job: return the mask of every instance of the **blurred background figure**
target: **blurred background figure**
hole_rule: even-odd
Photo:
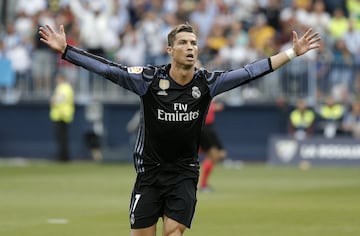
[[[342,128],[345,133],[355,138],[360,139],[360,101],[358,100],[352,102],[351,110],[345,114],[345,116],[342,123]]]
[[[102,140],[104,135],[103,120],[103,108],[102,104],[96,102],[92,102],[92,103],[87,104],[85,111],[85,116],[87,121],[89,125],[87,132],[85,134],[85,141],[90,152],[91,156],[91,157],[94,161],[99,162],[103,160],[103,152],[102,148],[103,144]]]
[[[289,122],[289,134],[296,138],[297,139],[304,139],[304,138],[312,136],[314,131],[315,115],[314,111],[308,107],[307,103],[305,99],[301,98],[297,100],[295,109],[290,113]]]
[[[68,135],[69,125],[73,120],[75,110],[74,101],[74,94],[72,86],[62,74],[58,74],[56,77],[56,86],[53,94],[50,101],[50,118],[54,124],[55,132],[55,136],[58,152],[57,157],[59,161],[66,162],[70,161],[69,140]]]
[[[212,101],[209,108],[207,116],[206,115],[205,126],[203,127],[202,134],[200,140],[200,146],[201,150],[204,154],[204,159],[201,164],[201,173],[199,183],[199,190],[209,192],[214,190],[210,187],[208,183],[211,174],[215,165],[219,162],[225,159],[226,155],[226,151],[224,149],[221,141],[218,135],[213,126],[215,121],[215,113],[223,110],[225,106],[221,103],[217,103]]]
[[[320,106],[319,113],[319,126],[320,130],[326,138],[332,138],[339,134],[339,131],[341,131],[341,122],[346,110],[344,105],[335,101],[335,100],[332,96],[328,96],[325,101],[325,103]]]
[[[7,101],[7,97],[11,96],[12,90],[14,89],[15,83],[15,73],[12,67],[12,65],[10,59],[6,56],[4,48],[4,45],[2,40],[0,40],[0,69],[1,73],[0,82],[0,92],[1,96],[0,97],[3,101]]]

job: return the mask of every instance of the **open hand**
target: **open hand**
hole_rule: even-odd
[[[310,27],[303,36],[299,39],[297,33],[294,31],[292,32],[293,36],[293,48],[297,56],[301,55],[312,49],[319,48],[320,45],[316,42],[320,41],[319,33],[318,32],[312,33],[312,29]]]
[[[44,26],[46,27],[40,27],[39,29],[40,41],[44,42],[46,44],[53,49],[61,53],[64,53],[67,45],[66,40],[66,36],[64,30],[64,26],[60,24],[60,32],[58,33],[49,25]]]

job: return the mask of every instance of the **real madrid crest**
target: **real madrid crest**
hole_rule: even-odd
[[[201,97],[201,93],[200,89],[196,86],[195,86],[193,87],[192,88],[192,96],[196,99],[200,98]]]
[[[159,88],[163,91],[159,91],[158,94],[159,95],[167,95],[166,91],[164,90],[166,90],[170,87],[170,83],[169,80],[164,79],[160,79],[159,82]]]

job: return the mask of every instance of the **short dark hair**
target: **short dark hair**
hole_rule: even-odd
[[[182,24],[178,25],[174,28],[171,31],[168,35],[168,46],[173,46],[174,42],[176,38],[176,35],[181,32],[187,32],[196,34],[195,30],[194,29],[189,23],[184,23],[186,24]]]

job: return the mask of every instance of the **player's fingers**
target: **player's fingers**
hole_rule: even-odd
[[[313,49],[321,47],[320,46],[320,44],[312,44],[309,46],[309,50]]]
[[[45,28],[41,27],[39,29],[39,34],[42,36],[49,36],[49,34]]]
[[[62,25],[60,25],[60,33],[63,34],[64,34],[64,26]]]
[[[320,47],[320,43],[317,42],[321,40],[320,39],[316,39],[314,40],[313,40],[309,42],[309,46],[307,46],[311,49],[318,48]]]
[[[307,38],[312,31],[312,28],[309,28],[305,33],[303,36],[303,38]]]
[[[40,38],[41,39],[48,40],[48,35],[47,35],[42,31],[39,32]]]
[[[51,25],[46,24],[46,27],[50,33],[55,33],[54,29],[50,26]]]
[[[292,31],[293,39],[293,43],[296,43],[298,40],[298,36],[296,32],[297,31]]]
[[[317,32],[314,33],[307,38],[309,40],[311,40],[317,37],[318,37],[319,33]]]
[[[310,44],[313,44],[321,40],[321,38],[320,37],[310,40]]]

